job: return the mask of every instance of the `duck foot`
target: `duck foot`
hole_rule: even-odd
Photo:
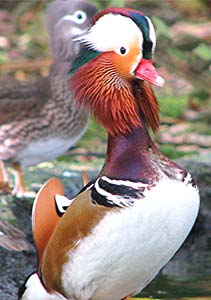
[[[5,167],[3,161],[0,161],[0,189],[1,193],[6,194],[11,193],[12,189],[9,183],[9,180],[7,172]]]
[[[11,193],[16,197],[19,198],[34,198],[36,195],[36,193],[32,191],[27,191],[25,185],[23,176],[23,172],[20,164],[18,163],[14,163],[13,166],[14,169],[15,185]]]
[[[87,172],[83,171],[82,170],[83,183],[85,187],[87,185],[89,181]]]
[[[9,183],[10,182],[0,181],[0,190],[2,194],[10,194],[12,190],[12,188]]]

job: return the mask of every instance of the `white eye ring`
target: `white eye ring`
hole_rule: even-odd
[[[73,17],[73,21],[78,24],[81,24],[85,22],[87,18],[87,16],[85,12],[81,10],[77,10],[72,16]]]

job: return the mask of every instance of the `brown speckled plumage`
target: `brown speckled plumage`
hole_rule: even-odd
[[[72,96],[67,83],[70,64],[77,54],[79,49],[71,40],[73,36],[86,28],[89,23],[89,18],[95,14],[97,10],[93,5],[86,1],[56,0],[49,5],[47,12],[46,18],[50,41],[49,42],[52,54],[53,61],[48,78],[42,79],[31,83],[9,82],[5,85],[1,84],[0,95],[0,160],[12,163],[13,167],[17,169],[20,176],[20,166],[25,167],[36,164],[52,159],[62,154],[70,147],[78,141],[86,130],[89,112],[88,110],[78,106]],[[79,19],[79,23],[71,19],[76,11],[83,11],[87,14],[83,22]],[[21,178],[17,179],[14,193],[23,193],[23,187],[19,187]],[[1,181],[7,182],[5,178]]]

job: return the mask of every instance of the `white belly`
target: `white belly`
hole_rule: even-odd
[[[54,159],[63,154],[72,146],[76,144],[82,136],[85,130],[79,135],[75,136],[73,136],[69,139],[65,138],[56,136],[54,137],[37,140],[30,143],[16,154],[15,156],[15,160],[20,162],[22,166],[22,167],[26,167],[36,165],[42,162],[48,161]]]
[[[69,298],[74,298],[78,300],[118,300],[127,295],[132,294],[136,294],[144,288],[170,259],[181,245],[187,236],[191,229],[197,216],[199,205],[199,195],[197,190],[190,185],[188,187],[183,183],[164,179],[155,187],[146,193],[146,197],[137,201],[133,207],[120,209],[120,213],[115,211],[106,215],[104,219],[95,227],[91,235],[80,241],[77,250],[73,253],[69,252],[70,263],[66,263],[63,268],[62,277],[63,286]]]

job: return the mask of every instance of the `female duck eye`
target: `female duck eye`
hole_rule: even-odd
[[[84,17],[79,13],[76,17],[80,20]]]
[[[121,47],[120,50],[120,52],[123,56],[126,52],[126,48],[125,47]]]
[[[83,21],[85,21],[87,17],[85,12],[78,10],[80,11],[76,11],[74,14],[75,20],[76,23],[81,24],[85,22]]]

